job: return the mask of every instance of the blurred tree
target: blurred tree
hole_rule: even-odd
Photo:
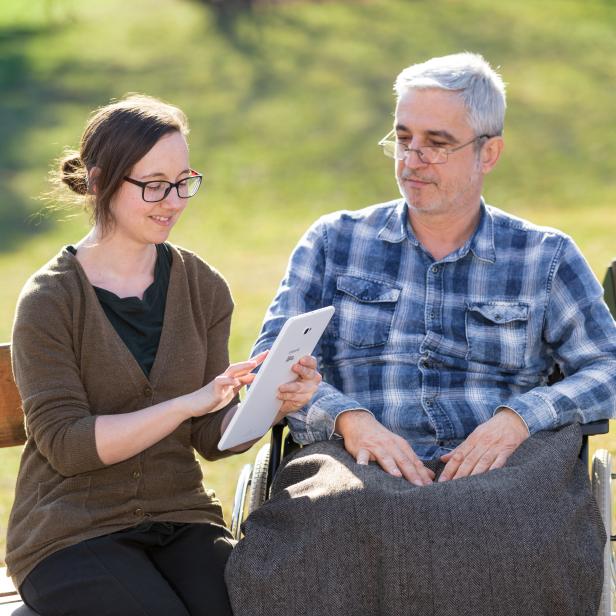
[[[259,3],[263,4],[263,0],[196,0],[197,3],[210,7],[212,13],[215,19],[218,31],[226,37],[229,42],[232,42],[235,47],[239,49],[247,48],[252,49],[253,46],[242,36],[238,32],[239,20],[245,16],[253,18],[255,5]]]

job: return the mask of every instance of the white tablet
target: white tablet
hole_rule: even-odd
[[[301,357],[311,354],[334,313],[334,306],[329,306],[317,310],[289,318],[282,327],[248,392],[226,429],[218,445],[219,450],[224,450],[261,437],[268,431],[282,404],[277,397],[279,386],[297,379],[298,375],[290,369]]]

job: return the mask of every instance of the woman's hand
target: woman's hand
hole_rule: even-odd
[[[268,356],[266,351],[248,361],[232,364],[222,373],[205,386],[189,394],[183,395],[134,412],[97,416],[95,426],[95,439],[97,452],[103,464],[112,464],[123,461],[145,450],[170,434],[184,421],[216,411],[226,406],[243,386],[253,381],[256,375],[250,373]]]
[[[232,364],[220,375],[216,377],[204,387],[186,396],[191,416],[196,417],[222,409],[229,403],[242,387],[253,382],[256,375],[251,372],[263,362],[269,351],[265,351],[249,360]]]
[[[280,409],[275,423],[281,420],[283,416],[296,411],[308,403],[315,393],[322,379],[321,375],[317,370],[317,362],[315,358],[311,356],[304,356],[297,363],[293,365],[292,369],[300,377],[295,381],[281,385],[278,390],[278,398],[284,402]]]

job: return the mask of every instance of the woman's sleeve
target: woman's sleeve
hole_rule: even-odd
[[[68,292],[60,287],[30,281],[23,290],[17,306],[12,339],[12,357],[13,371],[24,409],[27,433],[34,441],[39,451],[60,475],[69,476],[85,473],[105,466],[97,454],[94,429],[96,417],[92,414],[80,376],[80,371],[74,348],[71,300]]]

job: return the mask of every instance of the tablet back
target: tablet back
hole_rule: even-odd
[[[311,354],[334,312],[334,308],[330,306],[292,317],[287,320],[278,335],[247,394],[224,433],[218,446],[221,451],[263,436],[269,429],[283,402],[277,398],[278,388],[281,384],[296,380],[297,376],[290,368],[303,356]]]

